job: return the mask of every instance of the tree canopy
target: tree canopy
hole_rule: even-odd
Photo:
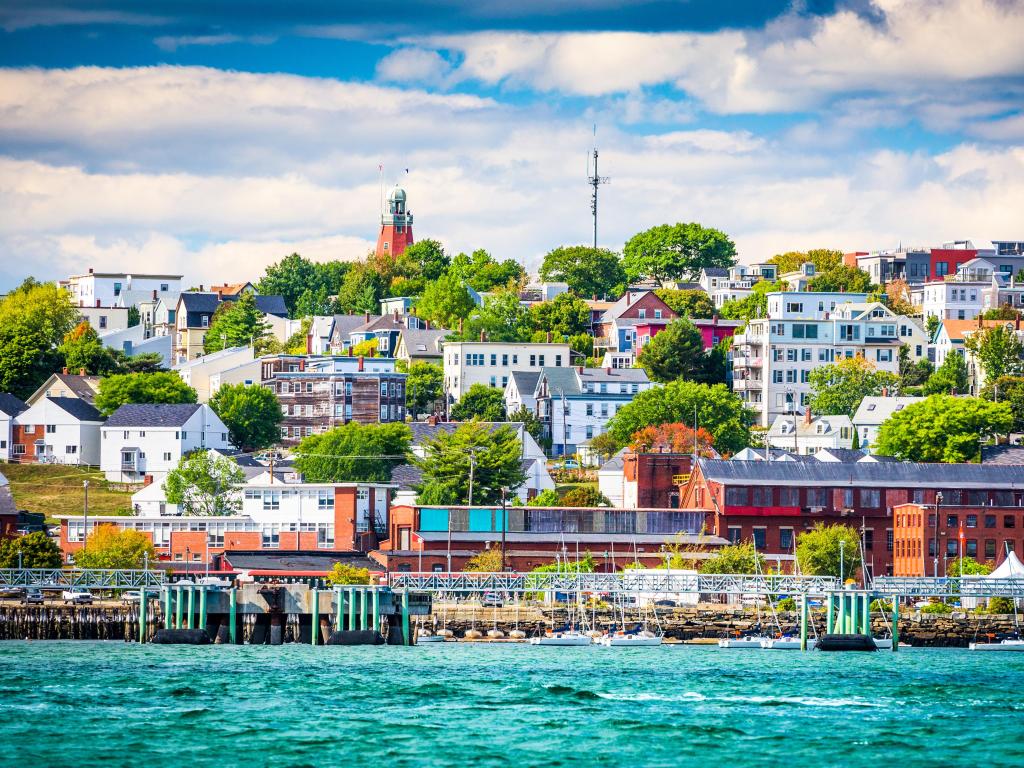
[[[422,414],[434,412],[436,405],[443,397],[443,367],[425,362],[414,362],[408,369],[406,383],[406,405],[410,414],[415,418]]]
[[[400,423],[366,424],[351,422],[326,432],[305,437],[296,448],[294,466],[311,482],[389,482],[394,467],[406,462],[412,438],[410,427]]]
[[[645,344],[636,363],[645,370],[651,380],[664,383],[681,379],[709,383],[724,383],[725,376],[724,361],[705,352],[702,334],[688,319],[680,318],[672,321]]]
[[[1013,415],[1007,402],[993,403],[978,398],[933,395],[920,402],[912,404],[893,414],[880,427],[875,449],[878,454],[892,456],[904,461],[960,463],[978,460],[981,442],[986,436],[1008,433],[1013,424]]]
[[[451,260],[439,241],[431,239],[424,239],[407,246],[400,257],[401,260],[410,261],[415,265],[415,269],[427,283],[437,280],[446,274],[451,264]]]
[[[327,575],[326,580],[329,586],[358,585],[368,585],[370,582],[370,572],[368,568],[364,568],[341,562],[335,562],[331,570]]]
[[[62,566],[62,554],[57,542],[42,531],[38,531],[13,538],[0,539],[0,568],[5,569],[23,568],[28,569],[56,569]]]
[[[725,546],[715,552],[712,556],[701,563],[699,571],[706,574],[753,574],[759,572],[764,572],[764,559],[762,554],[756,551],[752,542],[748,541]]]
[[[461,399],[450,408],[450,415],[453,421],[468,421],[474,419],[491,422],[506,421],[506,415],[502,390],[478,383],[472,385],[463,395]]]
[[[868,273],[856,267],[840,263],[839,264],[817,272],[809,282],[809,290],[825,292],[868,293],[876,289]]]
[[[946,356],[943,362],[934,372],[923,385],[923,391],[925,395],[942,394],[962,394],[967,392],[969,384],[968,379],[968,372],[965,360],[962,355],[955,351],[951,351]]]
[[[74,553],[74,564],[80,568],[113,569],[137,569],[143,566],[147,558],[150,563],[156,563],[156,551],[150,538],[140,531],[128,528],[122,530],[112,524],[100,524],[88,537],[83,548]]]
[[[705,291],[694,289],[685,289],[681,290],[664,288],[655,289],[655,294],[667,305],[681,317],[687,317],[708,319],[713,317],[715,313],[715,308],[711,299]]]
[[[329,314],[335,311],[335,304],[329,297],[337,295],[351,265],[345,262],[314,262],[294,253],[267,268],[264,275],[255,286],[261,295],[282,295],[291,317],[296,318],[311,314]]]
[[[451,432],[440,432],[424,445],[425,455],[412,461],[422,472],[422,482],[416,487],[420,504],[470,504],[470,478],[473,483],[472,503],[480,505],[500,503],[503,486],[512,494],[525,482],[526,476],[521,466],[522,446],[514,430],[506,425],[491,429],[478,422],[466,422]]]
[[[490,341],[525,341],[530,338],[531,330],[529,312],[520,302],[518,291],[501,288],[485,298],[483,307],[468,321],[461,336],[462,340],[478,340],[482,331]]]
[[[489,291],[498,286],[506,286],[510,283],[518,283],[525,278],[526,272],[519,263],[511,259],[500,262],[496,261],[486,250],[478,249],[468,256],[462,252],[452,259],[449,273],[462,279],[478,292]]]
[[[240,511],[242,503],[239,490],[245,479],[244,471],[233,459],[204,450],[198,450],[181,457],[176,468],[169,472],[163,484],[167,501],[178,506],[183,514],[198,516],[223,516],[235,514]]]
[[[570,293],[562,293],[551,300],[533,304],[528,311],[530,323],[535,331],[552,332],[555,337],[562,338],[587,333],[591,330],[591,309],[585,301]]]
[[[1016,376],[1003,376],[993,380],[988,380],[980,394],[985,399],[990,401],[1005,402],[1010,406],[1013,422],[1010,431],[1014,433],[1024,432],[1024,377]]]
[[[1005,376],[1020,376],[1024,371],[1024,347],[1012,325],[1008,324],[979,329],[965,335],[964,347],[972,353],[983,371],[986,380],[993,380]]]
[[[812,575],[851,578],[860,566],[860,538],[857,530],[851,527],[837,524],[826,525],[818,521],[814,528],[798,535],[796,556],[802,573]]]
[[[151,403],[160,404],[184,404],[197,402],[197,393],[183,381],[176,372],[155,372],[123,374],[108,376],[100,381],[94,404],[104,415],[109,415],[125,404]]]
[[[65,366],[71,370],[77,372],[84,369],[87,373],[95,375],[108,372],[114,365],[113,357],[100,340],[98,334],[87,321],[83,320],[64,336],[63,342],[58,349],[64,360]]]
[[[207,354],[228,348],[254,345],[258,350],[265,343],[270,327],[266,321],[264,313],[257,307],[254,294],[244,292],[236,302],[223,302],[214,314],[204,339],[204,352]]]
[[[716,449],[725,454],[733,454],[749,443],[751,415],[739,397],[722,384],[709,385],[686,381],[673,381],[663,387],[656,387],[636,395],[630,403],[621,408],[609,422],[608,429],[621,446],[627,445],[634,434],[646,426],[680,422],[690,424],[696,419],[698,428],[704,427],[713,437]]]
[[[769,259],[768,263],[777,265],[779,274],[797,271],[804,263],[811,262],[815,267],[816,273],[828,270],[842,264],[843,252],[839,250],[819,248],[806,251],[791,251],[775,255]]]
[[[693,453],[695,444],[699,456],[713,456],[714,437],[704,427],[699,427],[695,433],[692,425],[680,423],[668,423],[644,427],[632,435],[629,444],[631,450],[643,453]]]
[[[427,284],[417,304],[417,311],[424,318],[444,328],[453,329],[457,327],[460,319],[465,320],[476,309],[476,305],[470,295],[461,277],[445,274]]]
[[[668,280],[695,280],[704,267],[729,267],[734,263],[736,255],[735,245],[727,235],[716,229],[704,227],[697,223],[661,224],[634,235],[625,245],[623,253],[623,265],[628,280],[651,279],[659,283]]]
[[[261,385],[227,384],[220,387],[209,400],[209,404],[228,429],[231,443],[244,451],[260,450],[280,441],[280,423],[283,418],[279,401],[273,391]]]
[[[548,282],[566,282],[570,290],[583,297],[604,297],[619,293],[625,282],[625,274],[618,254],[607,249],[579,245],[560,247],[554,249],[545,255],[539,273],[541,280]]]
[[[30,278],[0,301],[0,390],[24,399],[30,395],[55,371],[60,369],[60,355],[57,348],[79,321],[79,313],[72,305],[68,292],[52,283],[41,284]]]
[[[811,371],[809,375],[811,394],[809,404],[813,412],[822,415],[846,415],[852,418],[864,397],[881,395],[884,389],[888,388],[894,395],[899,384],[899,377],[889,372],[877,370],[873,363],[859,356],[852,358],[846,358],[832,364],[819,367]]]

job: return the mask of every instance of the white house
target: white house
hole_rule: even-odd
[[[225,349],[185,361],[176,365],[174,369],[186,384],[196,390],[199,401],[204,403],[208,401],[214,390],[211,386],[210,380],[212,376],[245,363],[254,362],[253,348],[249,346],[240,346]],[[254,376],[248,377],[259,382],[259,370],[257,366]]]
[[[444,387],[452,401],[458,401],[472,385],[479,384],[504,389],[508,384],[512,371],[539,371],[546,367],[567,367],[571,365],[571,352],[568,343],[478,342],[446,342],[443,347]]]
[[[943,320],[972,320],[984,311],[987,295],[991,288],[991,278],[983,281],[963,280],[958,273],[957,279],[931,281],[912,293],[912,300],[916,300],[919,295],[924,318],[933,316]],[[964,273],[963,278],[967,277],[969,273]]]
[[[532,413],[536,414],[536,399],[535,394],[537,382],[541,373],[537,371],[513,371],[505,388],[504,398],[506,413],[511,414],[521,409],[525,408]]]
[[[168,472],[176,467],[181,457],[194,450],[205,448],[230,449],[227,428],[208,405],[200,404],[125,404],[113,413],[102,428],[100,466],[108,480],[116,482],[141,482],[148,478],[161,482]]]
[[[599,491],[610,501],[612,507],[622,508],[624,504],[624,497],[626,493],[624,467],[624,456],[628,449],[623,448],[598,468],[597,474]]]
[[[96,307],[98,302],[102,307],[127,306],[122,302],[123,294],[130,291],[151,295],[156,290],[158,297],[181,292],[181,275],[140,274],[118,273],[99,273],[90,268],[87,273],[71,276],[60,283],[71,295],[73,304],[79,307]]]
[[[880,425],[895,413],[910,405],[924,400],[924,397],[900,396],[868,396],[863,399],[852,420],[853,425],[858,435],[860,448],[870,450],[876,442]]]
[[[797,455],[812,455],[821,449],[830,448],[852,448],[853,438],[853,426],[850,417],[842,415],[813,416],[809,408],[802,417],[782,415],[777,417],[766,434],[765,439],[767,445],[789,451]]]
[[[0,393],[0,462],[10,461],[13,442],[13,430],[15,417],[27,409],[28,405],[15,396],[8,393]]]
[[[209,375],[209,393],[211,398],[223,385],[234,385],[241,384],[247,386],[260,383],[262,361],[258,358]]]
[[[97,466],[100,460],[100,429],[104,419],[96,408],[84,400],[73,397],[43,397],[14,418],[14,441],[12,445],[12,457],[21,462],[49,463]]]
[[[98,304],[91,307],[82,307],[76,308],[81,319],[87,321],[92,328],[100,335],[112,331],[120,331],[128,328],[128,315],[129,311],[127,307],[102,306]]]

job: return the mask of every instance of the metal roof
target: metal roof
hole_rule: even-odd
[[[69,397],[50,397],[49,400],[54,404],[79,421],[88,422],[102,422],[103,418],[100,412],[91,404],[79,398]]]
[[[982,465],[1011,466],[1024,465],[1024,446],[1002,445],[995,446],[983,446],[981,450]]]
[[[310,570],[329,571],[338,562],[375,571],[380,570],[380,565],[358,552],[305,552],[299,551],[270,553],[259,551],[229,551],[224,552],[224,558],[234,568],[240,570],[259,570],[304,571]]]
[[[119,407],[107,420],[105,427],[179,427],[185,424],[202,406],[198,404],[126,404]]]
[[[10,416],[14,416],[26,410],[29,406],[23,401],[11,394],[0,392],[0,412]]]

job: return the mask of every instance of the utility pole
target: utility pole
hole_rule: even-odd
[[[506,501],[509,491],[509,487],[501,487],[502,511],[502,527],[501,531],[502,535],[501,542],[501,570],[504,574],[506,570],[506,541],[507,519]]]
[[[86,551],[88,534],[88,495],[89,483],[88,479],[83,481],[84,495],[84,511],[83,544],[82,548],[83,552]]]

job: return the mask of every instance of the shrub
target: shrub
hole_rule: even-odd
[[[869,606],[869,612],[884,612],[888,613],[892,611],[892,602],[880,599],[874,599]]]
[[[992,597],[987,600],[986,612],[992,614],[1010,614],[1014,613],[1013,599],[1006,597]]]
[[[921,614],[948,614],[952,612],[952,607],[946,603],[942,602],[931,602],[920,609]]]
[[[795,599],[791,597],[787,597],[778,601],[776,605],[776,609],[782,611],[793,611],[797,609],[797,607]]]

